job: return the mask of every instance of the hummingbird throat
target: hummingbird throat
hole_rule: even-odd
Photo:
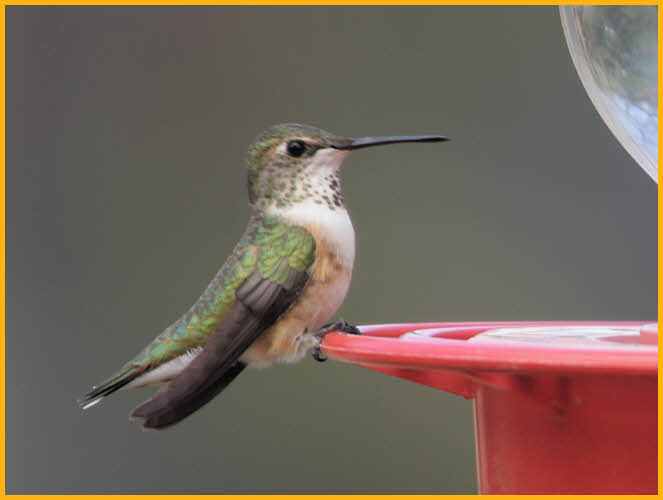
[[[327,149],[319,149],[308,163],[298,165],[294,165],[282,157],[278,152],[270,163],[264,166],[256,182],[249,185],[251,206],[259,211],[270,213],[281,213],[286,212],[300,204],[314,204],[332,211],[345,210],[339,167],[349,152]]]

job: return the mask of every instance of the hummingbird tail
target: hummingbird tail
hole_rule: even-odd
[[[90,392],[81,397],[78,401],[79,406],[84,410],[89,408],[99,403],[102,399],[120,389],[140,375],[140,371],[136,370],[136,366],[131,366],[110,378],[98,386],[94,386]]]
[[[238,361],[234,364],[204,390],[194,391],[184,395],[177,392],[171,394],[164,390],[158,393],[151,399],[135,408],[130,415],[131,420],[142,420],[143,427],[147,429],[163,429],[177,423],[207,403],[226,388],[245,368],[246,364]]]

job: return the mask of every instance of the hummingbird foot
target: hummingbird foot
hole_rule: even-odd
[[[323,337],[328,333],[334,331],[357,335],[361,335],[360,331],[357,327],[346,322],[344,319],[341,318],[337,321],[328,323],[322,327],[319,331],[315,332],[313,335],[318,341],[312,350],[312,356],[316,361],[323,362],[327,360],[327,357],[322,354],[320,347],[320,343]]]

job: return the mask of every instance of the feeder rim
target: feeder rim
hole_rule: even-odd
[[[363,335],[353,335],[332,331],[324,337],[321,346],[322,353],[330,359],[372,367],[384,367],[421,370],[447,370],[467,372],[492,372],[543,373],[567,375],[580,374],[644,376],[656,375],[658,368],[657,349],[640,350],[591,348],[560,346],[553,344],[510,344],[466,342],[473,336],[489,330],[505,328],[568,327],[586,327],[591,326],[642,329],[647,326],[650,335],[652,322],[634,321],[573,321],[507,322],[460,322],[378,324],[358,327]],[[417,330],[433,330],[441,330],[428,336],[402,338],[403,334]]]

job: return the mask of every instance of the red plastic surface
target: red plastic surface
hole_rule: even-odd
[[[482,493],[657,493],[657,348],[657,326],[642,322],[502,323],[432,323],[361,326],[362,337],[332,332],[323,339],[322,352],[330,358],[348,362],[474,399],[479,489]],[[579,327],[612,327],[641,332],[637,342],[646,348],[630,348],[625,344],[634,342],[633,335],[615,336],[609,339],[613,345],[576,346],[549,344],[495,343],[466,342],[473,336],[490,330],[508,328],[530,328],[544,326]],[[420,335],[407,334],[414,330],[426,330]]]

